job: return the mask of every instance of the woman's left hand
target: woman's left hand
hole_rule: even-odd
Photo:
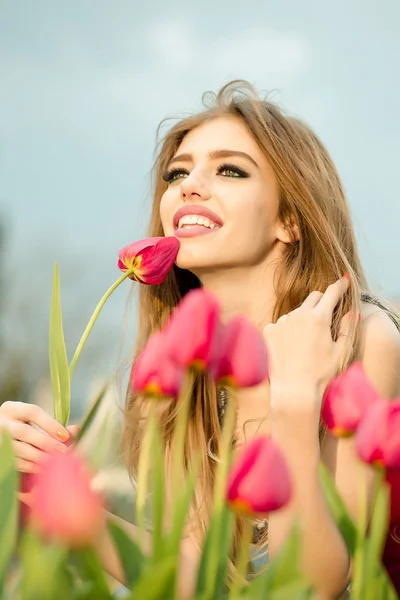
[[[297,408],[305,408],[304,403],[306,397],[310,399],[307,407],[319,413],[323,394],[328,383],[336,375],[350,339],[346,336],[350,320],[350,313],[345,314],[340,323],[337,341],[332,340],[331,329],[333,312],[340,299],[349,288],[349,278],[345,276],[329,286],[324,293],[315,291],[310,294],[299,308],[279,318],[276,323],[267,325],[264,329],[264,337],[270,354],[270,373],[271,409],[276,408],[276,403],[283,407],[286,399],[292,404],[291,399],[296,396],[299,400],[296,404]]]

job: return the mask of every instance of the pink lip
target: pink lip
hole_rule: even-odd
[[[221,218],[215,213],[209,209],[202,205],[188,205],[180,208],[175,214],[173,220],[173,225],[175,230],[178,230],[178,225],[180,218],[184,216],[189,214],[193,214],[201,216],[208,218],[215,223],[219,227],[223,227],[223,222]],[[206,230],[207,232],[210,231],[211,232],[216,230]]]

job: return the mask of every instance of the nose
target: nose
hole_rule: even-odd
[[[210,190],[205,181],[197,175],[197,176],[192,173],[182,180],[180,187],[180,193],[182,201],[190,201],[197,198],[197,199],[205,201],[209,200],[211,196]]]

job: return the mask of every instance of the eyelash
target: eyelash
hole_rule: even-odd
[[[230,178],[245,178],[250,177],[248,173],[235,165],[226,163],[219,166],[217,172],[218,175],[224,171],[229,170],[237,174],[235,176],[230,176]],[[173,182],[178,180],[177,175],[184,174],[188,175],[189,173],[186,169],[180,168],[174,168],[170,170],[163,173],[162,178],[169,184],[173,183]]]

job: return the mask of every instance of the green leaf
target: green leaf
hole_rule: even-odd
[[[22,540],[21,547],[22,571],[21,600],[54,600],[54,598],[61,600],[70,600],[71,596],[71,592],[68,588],[69,579],[66,575],[66,563],[68,554],[66,549],[54,545],[44,544],[29,530],[25,530]]]
[[[357,543],[357,528],[349,515],[343,500],[337,490],[334,482],[326,466],[320,461],[319,468],[319,472],[326,500],[329,508],[352,556],[354,556]]]
[[[205,598],[213,599],[213,592],[219,593],[224,587],[229,550],[233,531],[234,520],[233,513],[224,505],[220,511],[215,511],[211,518],[205,539],[198,574],[196,588],[196,594],[203,594]]]
[[[109,384],[104,385],[99,394],[92,405],[87,415],[84,419],[79,430],[78,434],[76,438],[76,443],[78,443],[89,429],[98,411],[103,400]]]
[[[60,286],[58,270],[58,264],[55,263],[54,269],[49,331],[49,356],[50,372],[53,392],[54,414],[55,419],[65,427],[68,422],[70,411],[70,379],[68,362],[64,337],[60,297]]]
[[[187,520],[189,509],[193,496],[200,465],[201,458],[198,454],[193,460],[189,474],[187,478],[185,488],[183,494],[175,500],[173,523],[172,529],[167,542],[167,551],[169,555],[178,555],[181,539],[185,524]]]
[[[16,494],[18,481],[18,476],[15,467],[15,462],[11,439],[4,430],[0,435],[1,444],[0,447],[0,530],[1,534],[0,549],[0,598],[3,591],[9,562],[15,550],[17,535],[17,521],[18,519]]]
[[[133,587],[131,595],[131,600],[136,600],[140,599],[147,600],[164,600],[174,597],[173,586],[175,579],[175,574],[177,566],[177,557],[168,557],[147,569],[137,584]]]
[[[139,547],[123,529],[114,521],[109,521],[108,526],[114,542],[119,554],[128,587],[132,587],[138,583],[142,575],[145,562],[143,555]]]
[[[102,566],[98,556],[93,548],[82,548],[71,553],[71,557],[79,570],[84,581],[86,580],[91,583],[95,592],[94,597],[99,600],[103,600],[109,599],[111,595],[108,583]]]

